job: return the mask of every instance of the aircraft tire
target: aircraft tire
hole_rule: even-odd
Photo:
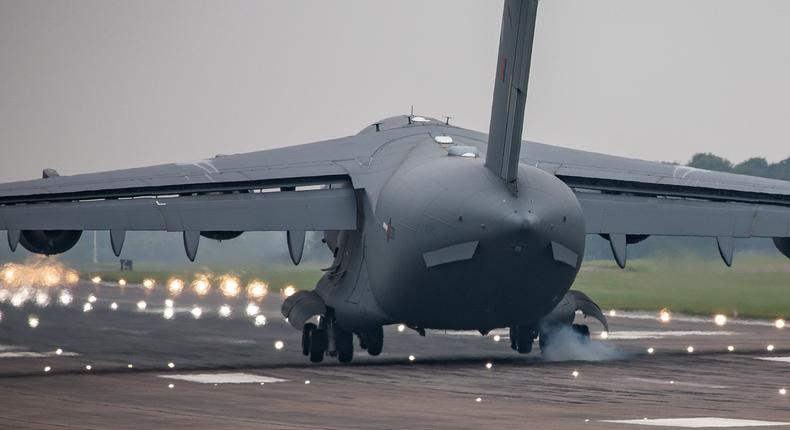
[[[369,355],[374,356],[378,356],[382,352],[383,348],[383,329],[380,325],[376,328],[366,333],[368,347],[367,350]]]
[[[336,326],[335,331],[335,339],[338,356],[338,361],[342,363],[348,363],[352,361],[354,348],[353,341],[353,333],[344,330]]]
[[[301,342],[302,348],[302,352],[304,356],[309,356],[311,348],[310,347],[310,338],[313,330],[317,328],[315,324],[311,323],[306,323],[302,330],[302,338]]]
[[[319,363],[323,361],[325,352],[327,348],[327,334],[325,329],[317,328],[311,331],[310,342],[310,361],[314,363]]]

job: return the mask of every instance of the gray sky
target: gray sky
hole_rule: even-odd
[[[455,124],[487,132],[502,1],[475,0],[323,1],[0,1],[0,181],[36,178],[43,167],[53,167],[65,174],[139,166],[291,145],[353,134],[376,119],[407,112],[411,104],[420,115],[453,116]],[[653,160],[687,161],[694,152],[711,151],[738,161],[757,154],[776,162],[790,154],[790,0],[542,0],[539,14],[525,137],[546,143]]]

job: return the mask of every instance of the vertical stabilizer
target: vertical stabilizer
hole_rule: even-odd
[[[487,152],[485,165],[504,180],[514,193],[516,190],[516,182],[530,68],[538,4],[538,0],[505,0],[497,66]]]

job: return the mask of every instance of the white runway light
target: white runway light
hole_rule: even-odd
[[[671,320],[671,316],[670,312],[666,309],[662,309],[659,314],[659,320],[663,323],[669,323]]]
[[[172,319],[174,316],[174,309],[171,307],[166,307],[163,312],[163,317],[168,320]]]
[[[225,275],[221,278],[220,285],[220,290],[224,296],[230,298],[234,298],[238,296],[241,291],[241,288],[239,278],[235,277],[231,275]]]
[[[127,281],[124,279],[119,279],[118,281],[118,285],[121,287],[125,287],[127,285]]]
[[[47,373],[51,371],[51,367],[49,366],[45,366],[44,368],[44,372]]]
[[[93,305],[89,302],[83,305],[83,312],[85,313],[89,312],[93,309]]]
[[[63,351],[61,348],[57,348],[55,351],[55,354],[58,355],[62,355]]]
[[[48,306],[50,302],[50,298],[48,294],[46,292],[40,291],[36,293],[35,298],[36,305],[40,307],[44,307]]]
[[[609,337],[609,333],[606,331],[602,331],[600,335],[600,338],[604,340],[608,339]]]
[[[405,330],[405,325],[403,324],[399,324],[397,327],[397,331],[400,332],[404,332]]]
[[[165,305],[165,307],[170,308],[174,307],[174,301],[171,299],[166,299],[164,303]]]
[[[111,310],[115,311],[116,310],[118,309],[118,304],[116,302],[112,302],[110,306]]]
[[[261,281],[255,281],[250,282],[247,287],[247,292],[248,298],[255,300],[259,300],[266,296],[268,292],[268,285]]]
[[[265,316],[261,314],[260,314],[256,316],[255,315],[254,322],[255,326],[263,326],[265,325],[267,321]]]
[[[501,338],[501,336],[499,335],[495,335],[493,338],[494,341],[496,342],[500,342]]]
[[[653,347],[649,347],[647,350],[647,353],[650,354],[654,354],[655,350]]]
[[[73,296],[70,292],[66,290],[62,290],[59,295],[58,300],[59,303],[64,306],[67,306],[71,304],[73,300]]]
[[[409,359],[410,362],[414,362],[416,359],[417,358],[413,355],[409,355],[408,359]]]
[[[231,313],[231,307],[226,304],[221,306],[220,307],[218,312],[220,317],[225,318],[226,318],[230,317]]]
[[[28,324],[30,328],[36,328],[39,326],[40,322],[38,317],[34,315],[32,315],[28,317]]]
[[[727,317],[722,314],[718,314],[714,316],[714,321],[715,325],[720,326],[724,326],[727,322]]]
[[[169,362],[167,365],[168,368],[172,369],[176,366],[175,365],[173,362]]]
[[[777,329],[781,329],[785,327],[786,323],[785,320],[780,318],[775,321],[775,326]]]
[[[147,306],[147,304],[146,302],[141,300],[137,302],[136,306],[139,311],[143,311],[146,310]]]
[[[173,278],[168,281],[167,288],[170,294],[174,296],[178,296],[183,290],[185,286],[184,281],[177,278]]]
[[[260,307],[256,304],[251,302],[246,306],[245,311],[246,315],[252,317],[257,316],[260,312]]]
[[[786,396],[787,394],[787,390],[786,388],[783,388],[779,389],[779,394],[783,396]]]
[[[194,306],[190,312],[193,317],[193,318],[198,319],[202,316],[202,310],[200,307]]]
[[[88,301],[90,303],[95,303],[97,300],[96,296],[92,294],[90,296],[89,294]]]
[[[688,346],[686,349],[688,353],[693,353],[695,349],[694,348],[693,346]]]
[[[493,365],[491,362],[487,362],[485,365],[486,369],[492,369]]]
[[[287,285],[282,291],[282,295],[286,298],[291,296],[297,292],[296,288],[292,285]]]
[[[769,344],[766,348],[768,352],[774,351],[775,347],[773,346],[775,345]]]
[[[284,345],[284,342],[280,340],[279,340],[274,343],[274,346],[276,350],[279,350],[283,349]]]
[[[144,279],[142,285],[146,290],[150,290],[154,288],[156,284],[156,282],[152,279]]]
[[[92,370],[92,365],[89,364],[85,366],[85,369],[88,371]]]
[[[733,345],[729,345],[727,348],[728,351],[731,352],[735,351],[735,347]]]
[[[572,375],[575,379],[576,378],[579,376],[579,372],[576,370],[575,369],[572,373]]]

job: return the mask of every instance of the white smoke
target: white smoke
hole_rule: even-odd
[[[577,333],[568,325],[562,325],[550,328],[547,334],[548,340],[542,353],[545,361],[598,361],[621,360],[627,358],[630,355],[623,351],[619,350],[615,344],[608,342],[596,341],[588,339]]]

